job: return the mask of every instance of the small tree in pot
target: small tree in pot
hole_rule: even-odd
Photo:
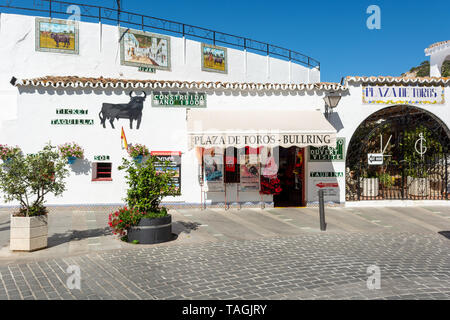
[[[119,166],[119,170],[125,170],[128,187],[126,200],[128,207],[120,210],[111,214],[109,224],[116,232],[123,236],[126,232],[128,242],[136,242],[144,244],[157,243],[168,241],[172,238],[171,227],[171,215],[167,213],[167,209],[159,206],[164,197],[178,194],[176,187],[173,183],[174,172],[167,170],[169,162],[160,163],[155,156],[150,156],[145,162],[141,164],[135,161],[129,161],[126,159],[122,159],[123,163]]]
[[[45,196],[50,193],[57,196],[63,193],[65,189],[65,184],[64,180],[68,173],[66,166],[66,162],[60,157],[55,147],[49,144],[36,154],[29,154],[25,156],[21,154],[17,154],[7,163],[0,165],[0,189],[4,194],[5,202],[18,201],[20,205],[19,211],[11,215],[10,250],[31,251],[47,247],[47,237],[48,233],[47,222],[47,210],[45,206]]]

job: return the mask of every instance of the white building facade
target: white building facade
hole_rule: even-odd
[[[35,153],[49,141],[54,146],[74,141],[84,148],[84,159],[78,159],[71,165],[67,188],[62,197],[48,199],[48,205],[114,205],[122,203],[126,193],[124,172],[117,170],[122,158],[130,158],[122,146],[121,137],[122,127],[129,144],[145,144],[155,155],[175,157],[179,173],[180,195],[166,198],[166,205],[196,207],[203,206],[305,206],[318,204],[318,190],[325,190],[325,201],[331,204],[381,200],[432,200],[447,201],[449,189],[447,156],[450,122],[449,104],[450,78],[347,77],[343,83],[320,83],[320,70],[279,59],[230,48],[216,47],[226,53],[225,64],[222,58],[202,56],[202,43],[182,38],[148,33],[152,43],[167,41],[168,60],[166,64],[160,56],[149,66],[151,48],[123,52],[120,39],[123,34],[118,27],[84,22],[77,22],[78,42],[71,53],[54,48],[51,52],[38,50],[55,43],[41,35],[35,17],[1,13],[0,18],[0,60],[7,62],[0,66],[0,144],[17,145],[26,153]],[[371,119],[384,110],[389,119],[396,119],[404,114],[411,114],[410,126],[416,126],[422,135],[433,130],[420,127],[422,112],[430,125],[435,121],[447,136],[440,139],[439,160],[426,166],[426,192],[409,192],[405,182],[416,177],[405,165],[387,161],[403,136],[396,134],[409,126],[396,123],[393,133],[388,130],[372,131],[368,135],[358,136],[359,129],[386,120],[381,118]],[[283,192],[273,195],[262,186],[262,176],[269,171],[270,156],[275,158],[277,173]],[[110,108],[134,109],[133,96],[145,98],[136,113],[115,117]],[[209,180],[207,169],[213,157],[217,157],[221,178]],[[354,145],[362,151],[356,155],[365,164],[357,168],[346,158]],[[330,111],[322,99],[328,95],[341,95],[340,103]],[[382,155],[382,165],[368,165],[368,153]],[[246,164],[257,164],[257,182],[242,167]],[[356,143],[365,137],[371,149],[365,149]],[[108,178],[99,178],[98,172],[107,165]],[[425,148],[415,148],[421,159],[426,159]],[[378,178],[369,183],[357,182],[370,176]],[[386,173],[391,181],[386,187]],[[405,162],[410,152],[399,161]],[[137,38],[147,34],[136,32]],[[220,72],[224,63],[226,72]]]

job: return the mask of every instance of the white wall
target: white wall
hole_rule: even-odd
[[[441,69],[444,62],[445,61],[450,59],[450,43],[448,42],[443,44],[439,46],[429,49],[425,49],[426,55],[431,57],[430,58],[430,76],[436,77],[440,77],[442,76]]]
[[[186,108],[156,108],[151,106],[151,92],[147,91],[147,98],[144,103],[141,127],[137,130],[135,121],[133,125],[134,129],[129,129],[129,120],[121,119],[114,121],[115,130],[107,120],[105,129],[100,124],[99,114],[103,102],[116,103],[125,103],[129,101],[129,90],[113,89],[88,89],[28,87],[14,88],[19,92],[17,117],[4,118],[0,115],[2,125],[0,129],[1,143],[20,146],[25,153],[32,153],[42,148],[49,140],[54,145],[75,141],[85,149],[85,162],[78,160],[70,168],[71,174],[67,182],[68,189],[61,198],[48,197],[48,204],[93,204],[120,203],[125,195],[126,185],[123,172],[116,170],[123,157],[127,157],[126,151],[121,149],[121,127],[123,126],[129,143],[143,143],[153,151],[182,151],[181,181],[182,196],[166,198],[165,201],[192,203],[200,203],[200,187],[197,177],[198,166],[194,150],[188,151],[186,128]],[[292,92],[218,91],[208,90],[207,95],[207,109],[221,109],[234,110],[251,109],[257,112],[266,112],[271,113],[289,109],[315,110],[321,107],[323,92]],[[92,175],[91,167],[95,155],[109,155],[113,164],[113,181],[91,181]],[[94,125],[51,125],[50,120],[69,118],[94,119]],[[56,114],[56,109],[88,109],[88,116]],[[252,194],[240,192],[240,201],[260,201],[260,195],[256,192]],[[237,196],[235,185],[226,190],[229,203],[235,201]],[[224,202],[224,194],[209,194],[208,200]],[[271,201],[271,196],[265,196],[263,201]]]
[[[201,71],[201,42],[186,40],[186,60],[184,56],[184,40],[180,37],[170,37],[171,53],[171,71],[156,70],[155,74],[139,72],[136,67],[122,66],[120,60],[119,32],[117,26],[105,25],[95,23],[79,22],[79,54],[52,53],[35,51],[35,17],[22,15],[8,14],[0,14],[0,40],[2,44],[0,48],[0,89],[9,88],[9,81],[13,75],[17,78],[31,78],[52,75],[62,76],[66,75],[90,77],[105,77],[135,79],[150,79],[198,81],[255,82],[268,83],[266,82],[289,83],[289,62],[252,53],[229,48],[227,50],[228,60],[228,74]],[[292,63],[291,74],[292,81],[309,82],[308,69],[304,66]]]

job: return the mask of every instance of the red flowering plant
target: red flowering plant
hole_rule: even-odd
[[[113,229],[113,234],[121,236],[126,236],[126,230],[132,226],[137,225],[142,217],[145,213],[133,208],[129,208],[125,207],[118,210],[114,212],[110,213],[108,225]]]
[[[4,161],[8,160],[21,153],[21,149],[17,146],[15,147],[11,147],[5,144],[6,145],[1,145],[0,143],[0,158]]]
[[[76,143],[75,142],[69,143],[71,142],[58,146],[59,151],[62,157],[67,158],[71,157],[75,157],[81,159],[83,159],[84,155],[84,151],[83,148]]]
[[[149,155],[150,153],[148,149],[145,145],[139,144],[133,144],[135,145],[131,145],[128,150],[129,155],[134,158],[139,156],[143,156],[144,157]]]

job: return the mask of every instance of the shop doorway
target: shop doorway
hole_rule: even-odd
[[[305,185],[304,181],[305,177],[304,172],[304,150],[305,149],[293,146],[288,148],[277,147],[274,153],[279,155],[278,158],[278,178],[280,181],[280,185],[282,189],[281,193],[274,195],[274,207],[295,207],[304,206],[304,191]]]

